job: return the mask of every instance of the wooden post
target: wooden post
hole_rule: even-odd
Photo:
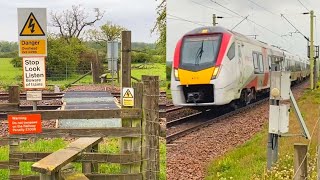
[[[12,154],[14,154],[17,150],[18,152],[19,140],[20,139],[10,138],[9,143],[9,171],[10,169],[9,175],[17,175],[21,174],[19,172],[19,160],[14,159],[12,156]]]
[[[88,162],[83,162],[82,165],[82,172],[85,174],[92,174],[90,173],[94,172],[98,173],[98,163]],[[98,149],[99,145],[97,144],[98,145],[94,145],[91,150],[90,150],[87,152],[98,153]]]
[[[142,76],[143,86],[143,104],[142,102],[143,113],[142,132],[143,134],[142,139],[143,137],[142,144],[142,158],[146,161],[143,161],[142,167],[143,179],[159,179],[159,171],[160,167],[159,156],[159,138],[160,134],[159,111],[159,93],[160,95],[159,88],[159,76]]]
[[[94,59],[92,59],[92,65],[91,63],[92,73],[93,83],[98,84],[96,83],[100,83],[100,77],[99,79],[100,73],[99,61],[98,56],[98,50],[96,53],[96,58]]]
[[[122,31],[122,35],[121,50],[121,83],[122,87],[131,87],[131,31]]]
[[[10,86],[9,89],[9,103],[19,103],[20,101],[20,97],[19,86]]]
[[[307,178],[307,153],[308,145],[304,144],[300,144],[296,143],[297,144],[294,144],[294,180],[303,180]]]
[[[130,79],[131,73],[131,52],[130,54],[131,48],[131,31],[122,31],[122,35],[121,40],[122,38],[121,49],[121,92],[123,87],[131,87],[131,83]],[[121,140],[121,153],[127,154],[132,152],[132,138],[124,137]],[[123,118],[122,121],[122,127],[132,127],[133,123],[133,121],[132,120]],[[124,173],[131,173],[131,165],[130,165],[125,164],[121,165],[121,172]],[[121,107],[124,108],[122,104],[122,100],[121,103]]]

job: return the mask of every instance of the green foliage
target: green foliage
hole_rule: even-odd
[[[164,55],[166,54],[166,4],[166,0],[158,0],[161,1],[157,8],[157,13],[158,15],[155,26],[152,31],[155,32],[155,31],[161,34],[157,42],[157,47],[163,56]]]
[[[132,52],[132,63],[140,63],[151,62],[152,56],[150,54],[139,52]]]
[[[172,67],[170,66],[166,66],[166,80],[169,81],[171,80],[171,75]]]
[[[14,66],[12,67],[22,67],[22,58],[17,55],[9,62]]]
[[[69,42],[62,38],[54,38],[50,37],[48,40],[48,55],[46,63],[47,71],[47,76],[48,78],[57,76],[58,75],[65,75],[67,71],[70,73],[66,74],[69,76],[73,75],[70,72],[70,70],[74,70],[71,72],[75,73],[75,70],[82,71],[81,67],[85,68],[86,67],[80,59],[81,55],[84,54],[90,53],[87,49],[85,45],[75,38],[70,39]],[[78,66],[81,65],[80,67]]]
[[[0,53],[6,53],[17,52],[18,50],[18,46],[17,42],[16,42],[0,41]],[[7,58],[9,58],[8,56]]]
[[[89,30],[89,35],[91,39],[92,40],[102,46],[106,47],[107,42],[110,41],[119,41],[121,37],[121,32],[126,30],[126,28],[116,24],[111,23],[113,22],[108,21],[107,23],[101,26],[100,25],[100,29],[96,30],[97,29]]]

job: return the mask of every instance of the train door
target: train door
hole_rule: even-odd
[[[240,42],[237,43],[238,49],[237,47],[238,51],[237,50],[238,54],[238,60],[237,58],[238,62],[237,61],[238,65],[238,68],[237,68],[239,72],[238,75],[239,73],[239,83],[241,87],[243,86],[244,82],[244,61],[243,56],[242,43]]]

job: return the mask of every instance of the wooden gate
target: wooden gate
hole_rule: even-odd
[[[134,84],[135,94],[135,104],[134,108],[129,108],[106,110],[80,110],[46,111],[12,112],[7,115],[37,114],[41,114],[42,121],[53,119],[91,119],[122,118],[122,127],[118,128],[88,128],[66,129],[43,128],[41,134],[11,135],[6,139],[0,139],[0,145],[6,144],[9,145],[9,161],[0,161],[0,169],[9,169],[10,173],[9,177],[11,180],[18,179],[38,179],[42,180],[53,179],[115,179],[119,180],[142,179],[159,179],[159,136],[160,132],[159,119],[159,108],[158,104],[159,98],[159,79],[155,76],[142,76],[142,82]],[[19,145],[22,139],[37,138],[58,138],[72,137],[79,138],[72,142],[65,148],[52,153],[36,152],[25,152],[19,151]],[[118,154],[109,154],[99,152],[99,145],[104,137],[121,137],[121,152]],[[115,163],[120,164],[121,174],[103,174],[99,173],[99,164],[104,163]],[[19,174],[20,162],[36,162],[31,166],[32,171],[38,172],[40,175],[23,175]],[[82,172],[78,172],[70,171],[70,162],[80,162],[82,165]]]

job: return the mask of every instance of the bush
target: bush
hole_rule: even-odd
[[[146,53],[138,52],[132,52],[132,63],[140,63],[151,62],[152,60],[152,56]]]
[[[22,67],[22,58],[18,56],[16,56],[9,62],[15,67]]]
[[[12,51],[14,52],[1,52],[0,54],[0,58],[14,58],[18,56],[18,52],[16,51]]]
[[[166,78],[169,82],[171,79],[171,75],[172,67],[170,66],[166,66]]]
[[[46,63],[47,75],[47,77],[51,77],[58,80],[58,79],[63,78],[67,75],[70,76],[75,73],[77,72],[79,63],[80,63],[80,55],[85,52],[87,51],[87,49],[85,45],[81,43],[78,39],[75,38],[71,39],[68,43],[65,39],[61,38],[53,38],[49,37],[48,40],[48,55]]]

